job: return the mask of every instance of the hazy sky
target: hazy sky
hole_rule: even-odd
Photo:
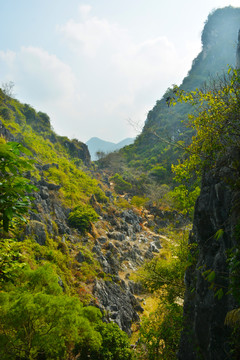
[[[78,139],[85,142],[94,136],[110,141],[117,142],[126,137],[136,136],[136,131],[129,123],[143,124],[149,111],[172,84],[180,84],[190,68],[192,61],[201,50],[201,32],[208,15],[214,9],[230,5],[240,7],[240,0],[86,0],[0,0],[1,19],[0,24],[0,85],[11,80],[15,83],[14,91],[17,99],[32,106],[38,111],[46,112],[50,117],[54,130],[59,134]]]

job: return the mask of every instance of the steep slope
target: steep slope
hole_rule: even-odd
[[[13,233],[9,234],[0,233],[0,238],[14,237],[12,245],[21,255],[21,260],[35,269],[45,264],[51,264],[59,277],[59,282],[64,292],[76,296],[86,305],[91,304],[101,309],[106,321],[115,321],[121,329],[130,335],[132,323],[139,321],[139,315],[143,310],[138,299],[134,294],[140,291],[129,278],[129,274],[134,271],[147,260],[152,259],[159,251],[164,236],[159,235],[159,229],[168,225],[168,218],[175,218],[176,214],[166,213],[166,220],[163,210],[150,221],[149,211],[142,214],[127,201],[114,194],[108,184],[97,180],[92,177],[93,172],[89,164],[89,154],[86,146],[80,142],[56,135],[51,128],[50,121],[47,115],[37,112],[28,105],[24,105],[0,91],[0,137],[8,141],[20,142],[32,152],[31,158],[35,160],[35,170],[24,174],[39,190],[32,193],[32,207],[29,211],[27,223],[15,228]],[[94,212],[94,220],[90,221],[92,212]],[[3,216],[0,211],[0,222]]]
[[[168,176],[168,181],[171,181],[171,164],[176,163],[177,159],[181,157],[181,150],[177,146],[177,142],[182,140],[191,139],[192,133],[185,127],[184,123],[187,119],[187,114],[192,111],[188,105],[184,104],[177,104],[175,107],[169,106],[169,99],[174,96],[174,91],[168,89],[161,100],[157,101],[153,109],[149,111],[144,127],[142,131],[133,144],[125,148],[121,151],[130,166],[145,172],[150,172],[155,166],[162,166],[167,170]],[[221,75],[228,70],[228,65],[235,66],[236,60],[235,56],[236,50],[237,36],[240,24],[240,8],[227,7],[215,11],[209,15],[202,33],[202,50],[193,62],[192,67],[188,74],[183,81],[179,88],[190,91],[203,86],[203,84],[218,75]],[[166,181],[166,178],[162,179],[157,179],[161,182]]]
[[[70,140],[66,137],[57,135],[51,128],[50,119],[47,114],[40,112],[36,112],[29,104],[22,104],[18,101],[8,96],[0,89],[0,119],[1,123],[0,126],[2,133],[0,134],[4,135],[12,133],[15,137],[15,141],[24,141],[25,145],[29,146],[34,153],[35,151],[34,144],[27,144],[27,142],[31,140],[31,135],[36,136],[36,134],[42,138],[44,142],[60,156],[64,156],[67,158],[74,158],[84,165],[89,166],[90,164],[90,155],[87,147],[84,143],[80,142],[76,139]],[[4,130],[2,123],[8,128],[10,130]]]
[[[239,166],[240,156],[239,149],[233,149],[225,158],[220,160],[215,169],[206,173],[203,178],[201,193],[196,204],[192,232],[189,242],[193,250],[193,264],[188,269],[185,276],[186,290],[184,305],[184,330],[180,344],[179,359],[183,360],[212,359],[237,359],[239,355],[235,354],[236,358],[230,356],[230,349],[234,349],[233,340],[230,336],[230,328],[225,325],[225,319],[228,312],[239,306],[232,294],[231,287],[236,280],[235,286],[239,289],[239,265],[237,261],[239,242],[239,198],[240,194],[239,189],[232,185],[239,176]],[[237,257],[232,259],[232,264],[228,259],[232,250]],[[216,235],[220,229],[221,236]],[[237,167],[233,166],[234,163],[239,165]],[[240,340],[236,336],[236,341]]]

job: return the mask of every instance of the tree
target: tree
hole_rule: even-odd
[[[15,84],[13,83],[15,82],[10,81],[8,82],[2,83],[2,85],[1,85],[3,93],[7,96],[12,97],[14,96],[13,89]]]
[[[91,307],[84,307],[77,298],[68,296],[63,293],[62,289],[58,283],[58,277],[49,265],[45,265],[35,270],[26,267],[18,273],[18,287],[12,284],[5,284],[0,294],[0,358],[3,360],[26,360],[43,359],[47,360],[60,359],[69,359],[78,343],[78,356],[80,356],[81,352],[84,347],[88,347],[92,351],[96,351],[100,348],[102,340],[100,333],[95,328],[99,321],[101,323],[101,312],[97,308]]]
[[[183,184],[191,185],[195,184],[205,170],[212,168],[216,165],[217,159],[222,158],[231,148],[240,146],[240,129],[239,125],[240,101],[240,70],[233,69],[229,68],[228,75],[217,81],[213,81],[209,86],[202,90],[197,89],[188,93],[182,90],[175,91],[176,99],[172,99],[173,106],[177,102],[183,102],[190,103],[194,109],[194,113],[188,116],[188,121],[187,126],[193,129],[193,135],[190,144],[185,144],[185,159],[172,167],[175,174],[175,180]]]
[[[102,323],[102,322],[97,325],[96,330],[100,333],[102,338],[102,342],[101,347],[97,350],[92,349],[88,351],[89,359],[98,360],[131,360],[133,355],[132,351],[130,347],[129,339],[126,333],[119,329],[118,325],[114,323]],[[79,360],[86,360],[86,353],[82,350],[82,356],[80,356]]]
[[[0,210],[0,226],[5,232],[9,232],[9,228],[13,226],[14,221],[25,221],[25,215],[26,215],[31,203],[31,198],[28,194],[34,190],[38,189],[31,184],[30,180],[23,175],[25,171],[33,169],[33,161],[22,156],[22,154],[31,155],[30,151],[28,150],[20,144],[15,142],[7,142],[1,138],[0,141]]]
[[[183,309],[182,305],[185,291],[184,278],[185,269],[191,264],[191,256],[185,235],[183,238],[179,238],[174,245],[167,250],[162,250],[159,256],[146,263],[138,273],[137,277],[149,293],[157,293],[159,298],[156,310],[147,317],[142,318],[139,334],[139,343],[138,347],[140,352],[144,354],[142,359],[155,360],[159,359],[166,360],[172,360],[176,359],[176,353],[178,348],[180,336],[182,329],[182,319]]]
[[[109,179],[114,182],[115,186],[114,187],[115,191],[121,194],[123,194],[125,192],[129,192],[131,190],[132,186],[132,184],[124,180],[122,176],[120,174],[116,173],[114,173],[116,174]]]

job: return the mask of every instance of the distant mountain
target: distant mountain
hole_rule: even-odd
[[[97,137],[93,137],[87,141],[86,144],[88,147],[91,157],[91,159],[94,161],[98,159],[96,155],[97,152],[102,152],[106,153],[106,154],[120,149],[125,146],[132,144],[134,142],[134,138],[127,138],[117,143],[115,143],[103,140]]]

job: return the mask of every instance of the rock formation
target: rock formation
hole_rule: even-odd
[[[240,69],[240,31],[239,29],[238,38],[238,42],[236,56],[236,68],[239,69]]]
[[[227,155],[220,159],[214,169],[206,172],[203,176],[200,196],[196,202],[192,233],[189,238],[189,243],[192,247],[194,263],[187,270],[185,276],[186,290],[184,304],[184,330],[181,337],[178,360],[195,360],[199,359],[210,360],[220,360],[231,359],[230,350],[230,330],[224,324],[227,313],[238,306],[234,298],[229,292],[230,279],[231,275],[228,262],[229,252],[237,246],[238,236],[236,230],[239,223],[239,215],[240,193],[236,180],[240,174],[240,148],[233,148],[228,150]],[[236,67],[240,69],[240,32],[239,30],[236,60]],[[212,283],[206,276],[212,273]]]
[[[238,207],[240,196],[239,190],[233,189],[231,185],[231,181],[239,177],[239,169],[233,165],[240,162],[240,150],[236,149],[231,151],[225,159],[220,161],[216,169],[208,172],[203,176],[201,192],[195,207],[195,212],[192,232],[188,241],[193,247],[194,260],[192,265],[187,271],[185,276],[186,290],[184,305],[184,330],[182,334],[178,359],[181,360],[195,360],[199,359],[210,360],[220,360],[229,359],[229,330],[224,324],[226,314],[236,306],[234,299],[228,292],[229,284],[229,267],[227,261],[228,251],[236,246],[237,239],[235,231],[238,220]],[[210,287],[211,283],[206,278],[206,271],[215,272],[214,289]],[[221,289],[223,290],[224,295],[219,298],[216,295],[216,291]],[[216,235],[221,228],[222,234],[219,239]]]

